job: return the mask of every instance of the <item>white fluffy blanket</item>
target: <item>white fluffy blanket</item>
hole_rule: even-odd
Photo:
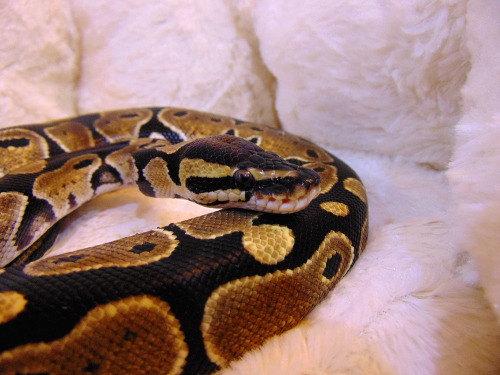
[[[76,0],[3,0],[0,6],[0,110],[3,126],[43,121],[88,112],[134,106],[168,105],[183,106],[276,125],[314,140],[347,161],[356,169],[368,188],[371,227],[368,246],[355,267],[325,301],[299,327],[266,343],[260,350],[249,354],[222,374],[500,374],[500,162],[500,3],[495,0],[314,1],[294,0],[214,0],[210,1]],[[179,203],[167,214],[171,201],[150,200],[131,190],[99,198],[64,221],[65,230],[57,245],[57,251],[74,249],[153,228],[200,212],[199,208]]]

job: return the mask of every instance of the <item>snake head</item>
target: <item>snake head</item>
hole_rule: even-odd
[[[304,209],[320,192],[320,176],[314,171],[286,161],[273,152],[267,152],[251,142],[231,135],[224,134],[196,140],[189,143],[182,150],[182,156],[179,166],[179,179],[186,192],[178,194],[183,197],[205,206],[225,208],[229,207],[276,213],[291,213]]]

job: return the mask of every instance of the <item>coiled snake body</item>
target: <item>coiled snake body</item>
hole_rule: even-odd
[[[222,368],[271,337],[292,328],[312,310],[348,271],[364,248],[368,230],[366,193],[362,184],[351,168],[321,148],[299,137],[272,128],[205,113],[174,108],[141,108],[89,115],[43,124],[4,129],[0,131],[0,169],[4,177],[0,179],[0,264],[6,268],[0,270],[0,374],[54,373],[204,374]],[[182,197],[206,205],[226,208],[210,214],[105,244],[67,254],[34,260],[42,253],[37,247],[46,231],[61,218],[98,194],[135,183],[145,195]]]

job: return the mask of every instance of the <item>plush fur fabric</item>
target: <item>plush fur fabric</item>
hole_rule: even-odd
[[[140,0],[46,1],[44,7],[27,0],[5,0],[0,7],[0,108],[4,126],[48,120],[80,113],[133,106],[164,105],[184,106],[276,125],[316,141],[355,167],[368,188],[371,227],[368,246],[356,266],[309,318],[292,331],[274,339],[236,363],[222,374],[500,374],[500,275],[500,171],[500,108],[497,101],[500,96],[500,6],[495,0],[317,1],[263,0],[165,1],[146,3]],[[129,190],[104,196],[63,220],[65,229],[55,248],[56,253],[107,241],[197,214],[202,210],[185,203],[159,202]]]

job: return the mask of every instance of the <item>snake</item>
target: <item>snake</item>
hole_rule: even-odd
[[[269,339],[292,328],[301,322],[350,270],[363,251],[368,237],[368,210],[366,189],[357,174],[343,161],[312,142],[276,128],[199,111],[170,107],[151,107],[108,111],[43,123],[0,129],[0,299],[0,374],[208,374],[224,369],[247,353],[262,346]],[[50,257],[51,233],[59,220],[96,196],[133,185],[147,196],[181,198],[215,208],[214,212],[96,246]]]

